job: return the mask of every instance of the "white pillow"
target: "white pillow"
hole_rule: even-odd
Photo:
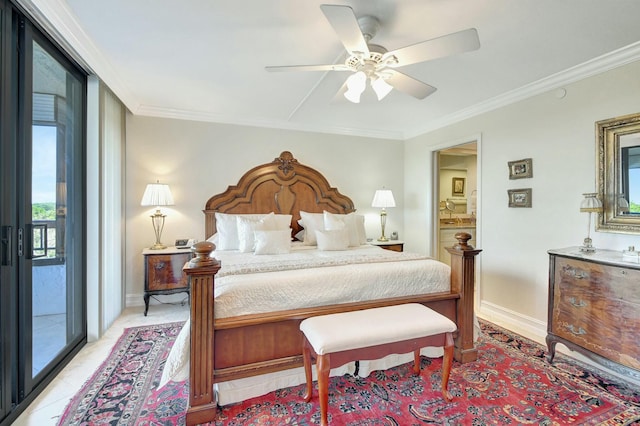
[[[237,226],[237,217],[242,217],[253,218],[258,220],[265,216],[265,214],[228,214],[215,212],[216,224],[216,230],[219,235],[219,243],[216,247],[216,250],[239,250],[239,242]]]
[[[285,254],[290,252],[291,248],[291,238],[290,229],[284,230],[257,230],[254,232],[255,236],[255,255],[276,254]]]
[[[218,243],[216,247],[217,250],[237,250],[239,245],[237,233],[237,224],[236,215],[233,215],[221,213],[215,213],[216,225],[216,229],[218,236]]]
[[[237,218],[238,237],[239,243],[238,250],[245,253],[254,251],[255,243],[255,239],[254,230],[274,230],[277,228],[277,224],[274,213],[271,213],[259,219],[249,217],[239,216]]]
[[[212,243],[217,247],[219,243],[219,235],[220,234],[216,233],[214,234],[205,241],[210,242]]]
[[[359,221],[354,213],[344,214],[335,214],[325,211],[323,214],[324,224],[325,230],[332,230],[347,229],[349,241],[349,246],[357,246],[361,245],[361,237],[359,234],[357,223]]]
[[[317,245],[319,250],[327,251],[346,250],[349,245],[349,235],[347,229],[340,229],[338,230],[316,230]]]
[[[358,234],[359,240],[360,245],[367,244],[367,240],[365,226],[364,224],[365,220],[365,216],[363,215],[355,215],[356,219],[356,226]]]
[[[316,230],[324,230],[324,222],[323,213],[311,213],[302,211],[300,212],[302,224],[305,230],[304,245],[317,245]]]
[[[289,231],[291,227],[292,215],[288,214],[274,214],[275,221],[276,225],[276,229],[280,230],[289,229]]]

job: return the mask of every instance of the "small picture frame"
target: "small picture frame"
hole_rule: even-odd
[[[509,207],[515,207],[532,208],[532,188],[526,188],[524,189],[516,189],[508,190],[509,202]]]
[[[509,179],[515,179],[530,178],[533,176],[532,165],[532,158],[522,159],[523,160],[512,161],[508,162],[509,174]]]
[[[457,196],[464,196],[465,190],[465,178],[459,177],[453,177],[452,180],[452,196],[456,197]]]

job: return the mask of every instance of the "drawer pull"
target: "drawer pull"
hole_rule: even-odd
[[[588,279],[588,275],[589,274],[584,271],[580,270],[570,267],[565,267],[563,271],[565,275],[566,275],[575,279]]]
[[[587,303],[582,300],[579,300],[574,297],[570,297],[569,296],[568,301],[572,306],[577,307],[583,307],[587,306]]]
[[[154,267],[157,270],[161,270],[165,268],[166,264],[164,261],[160,261],[155,264]]]
[[[578,327],[577,331],[573,325],[568,325],[567,328],[569,332],[575,335],[584,335],[588,333],[581,327]]]

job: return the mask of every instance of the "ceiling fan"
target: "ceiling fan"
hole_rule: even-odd
[[[352,72],[338,93],[342,93],[350,102],[359,103],[368,79],[378,99],[383,99],[393,88],[422,100],[437,90],[436,88],[398,71],[399,67],[478,49],[480,45],[476,29],[472,28],[421,42],[391,51],[379,45],[369,43],[380,27],[380,22],[376,17],[368,15],[357,18],[350,6],[322,4],[320,7],[327,19],[334,29],[349,55],[344,64],[275,66],[267,66],[266,71],[348,71]]]

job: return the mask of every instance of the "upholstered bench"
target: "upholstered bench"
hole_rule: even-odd
[[[453,333],[457,328],[454,322],[442,315],[420,304],[412,303],[311,317],[301,321],[300,329],[304,335],[303,344],[303,354],[306,383],[305,401],[310,402],[312,394],[312,358],[316,359],[321,419],[321,425],[327,425],[328,391],[329,372],[331,368],[340,366],[350,361],[379,359],[390,354],[414,353],[414,373],[420,375],[420,349],[428,346],[445,348],[442,367],[442,396],[447,401],[452,400],[447,388],[453,357]]]

